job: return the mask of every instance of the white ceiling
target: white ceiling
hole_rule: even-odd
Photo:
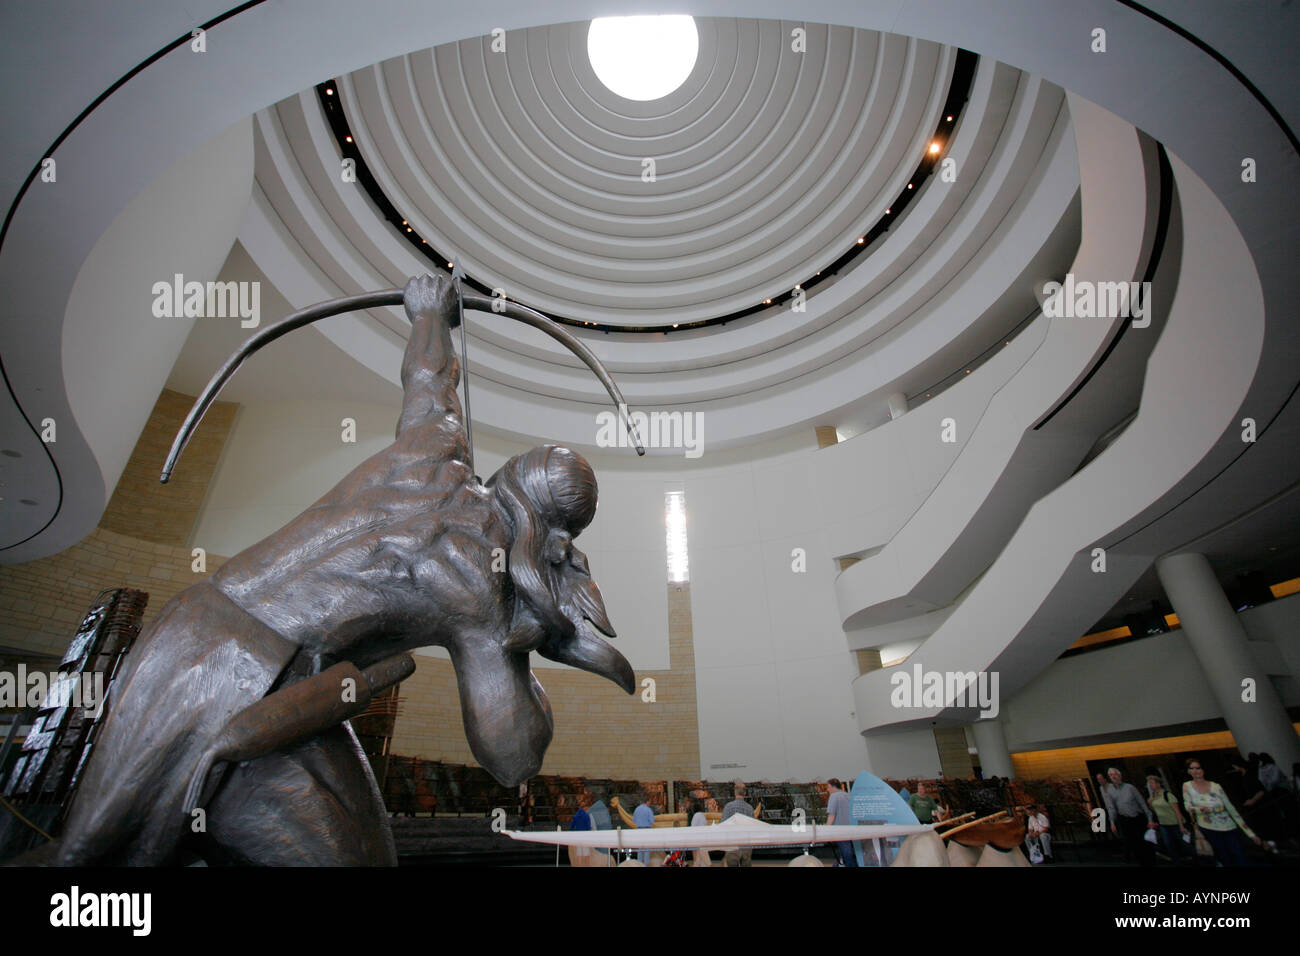
[[[736,312],[788,291],[842,254],[874,224],[913,173],[937,127],[952,74],[954,51],[945,46],[878,32],[810,24],[806,52],[792,52],[789,32],[780,21],[699,18],[700,52],[694,70],[680,88],[660,100],[633,103],[607,90],[593,72],[586,48],[588,22],[531,29],[508,36],[505,52],[492,52],[492,37],[475,38],[390,60],[342,78],[339,93],[362,154],[387,195],[416,230],[486,285],[547,312],[594,322],[641,325],[691,321]]]
[[[721,317],[777,298],[831,265],[879,220],[890,220],[890,230],[833,278],[809,291],[804,312],[783,303],[724,325],[665,334],[578,332],[606,364],[635,408],[704,411],[712,449],[744,444],[818,424],[862,426],[882,417],[889,391],[918,392],[968,364],[1034,311],[1033,280],[1064,273],[1078,244],[1077,164],[1062,90],[990,59],[979,62],[967,102],[950,124],[945,115],[956,49],[875,31],[807,24],[807,53],[792,53],[788,22],[699,18],[700,56],[684,86],[660,101],[634,104],[603,89],[586,59],[586,22],[512,31],[501,54],[488,35],[398,57],[340,78],[334,88],[365,164],[409,227],[441,253],[457,256],[471,278],[542,311],[609,325],[660,325]],[[339,176],[342,155],[316,89],[307,89],[256,116],[256,188],[240,241],[294,309],[335,296],[402,285],[409,275],[447,267],[420,254],[357,184]],[[468,322],[472,404],[476,423],[522,440],[544,438],[590,449],[598,433],[593,413],[607,402],[598,382],[573,356],[548,338],[492,314],[474,314]],[[355,315],[320,328],[333,343],[379,376],[396,383],[407,324],[397,309]],[[937,133],[957,177],[918,180],[910,206],[893,215]],[[656,158],[655,182],[642,181],[643,158]]]

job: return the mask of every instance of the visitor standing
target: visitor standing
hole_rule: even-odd
[[[571,819],[570,826],[570,831],[589,831],[593,829],[592,819],[586,808],[591,801],[589,796],[585,793],[578,796],[578,808]],[[589,866],[592,856],[590,846],[569,846],[570,866]]]
[[[752,819],[754,815],[754,808],[746,800],[747,790],[744,782],[736,782],[734,789],[734,799],[724,806],[722,813],[722,822],[739,813],[744,813],[747,818]],[[751,866],[752,854],[752,847],[741,847],[726,851],[724,858],[724,866],[730,867],[741,866]]]
[[[1207,780],[1199,758],[1188,758],[1186,768],[1191,779],[1183,784],[1183,802],[1199,829],[1213,850],[1216,861],[1222,866],[1245,866],[1247,862],[1241,836],[1246,835],[1258,845],[1262,842],[1246,824],[1220,784]]]
[[[918,782],[917,793],[910,798],[908,804],[920,824],[930,824],[943,817],[944,813],[943,809],[930,793],[928,785],[924,782]]]
[[[1159,837],[1163,846],[1174,863],[1181,863],[1187,850],[1183,835],[1190,835],[1176,797],[1164,788],[1162,779],[1158,775],[1150,774],[1147,778],[1149,795],[1148,802],[1156,816],[1159,827]]]
[[[1110,767],[1107,773],[1109,780],[1104,792],[1112,832],[1123,839],[1127,856],[1140,866],[1152,866],[1154,861],[1153,847],[1145,838],[1145,830],[1158,828],[1153,811],[1136,787],[1124,781],[1122,773],[1117,767]]]
[[[830,788],[827,806],[827,825],[850,825],[852,822],[850,814],[850,801],[842,783],[838,778],[833,777],[828,781]],[[837,841],[833,843],[836,860],[835,866],[846,867],[857,867],[857,860],[852,841]]]
[[[633,822],[638,829],[648,829],[654,827],[655,811],[644,794],[641,794],[641,801],[634,811],[633,816]],[[650,861],[651,851],[647,849],[637,851],[637,858],[644,865],[649,865]]]
[[[696,848],[693,853],[693,866],[711,867],[710,851],[706,848]],[[691,817],[689,822],[691,827],[706,827],[711,824],[701,802],[700,807]]]

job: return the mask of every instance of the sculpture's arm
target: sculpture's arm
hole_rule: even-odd
[[[425,276],[410,279],[405,289],[404,304],[412,326],[401,369],[401,379],[404,391],[403,409],[397,428],[398,437],[410,428],[435,420],[451,417],[459,431],[462,426],[462,411],[456,389],[459,381],[459,364],[451,343],[450,329],[459,324],[458,302],[454,287],[448,279]]]

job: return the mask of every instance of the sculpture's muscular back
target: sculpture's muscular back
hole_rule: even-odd
[[[456,300],[448,283],[426,277],[408,286],[408,312],[413,324],[402,368],[404,402],[394,443],[356,468],[327,494],[281,530],[227,562],[212,579],[221,590],[263,622],[312,653],[329,658],[374,659],[374,653],[453,642],[459,633],[502,634],[508,629],[512,609],[503,560],[493,560],[509,549],[507,520],[489,491],[474,477],[458,395],[459,366],[449,338]]]

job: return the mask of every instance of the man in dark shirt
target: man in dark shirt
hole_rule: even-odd
[[[745,784],[741,782],[736,782],[734,792],[734,799],[724,806],[721,819],[724,823],[728,818],[742,812],[749,818],[754,818],[754,808],[745,799],[747,792]],[[724,866],[730,867],[739,866],[751,866],[752,848],[743,847],[727,851],[724,857]]]
[[[830,788],[827,806],[827,825],[849,825],[853,822],[850,813],[850,801],[843,784],[838,778],[833,777],[828,780]],[[838,841],[833,844],[836,860],[836,866],[849,867],[857,867],[858,865],[852,841]]]
[[[1124,781],[1121,771],[1112,766],[1107,773],[1110,783],[1104,788],[1103,795],[1109,814],[1112,833],[1123,838],[1127,855],[1140,866],[1154,866],[1154,845],[1145,840],[1145,831],[1157,827],[1153,811],[1136,787]]]

